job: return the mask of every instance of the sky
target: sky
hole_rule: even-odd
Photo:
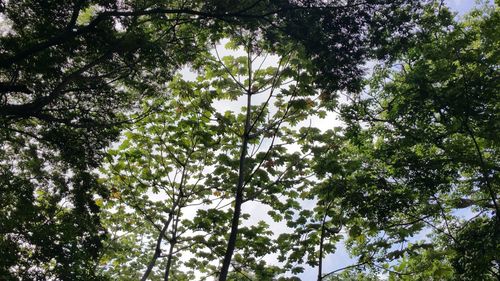
[[[474,0],[448,0],[446,1],[445,1],[450,8],[454,11],[458,12],[460,14],[464,14],[468,12],[474,6],[476,1]]]

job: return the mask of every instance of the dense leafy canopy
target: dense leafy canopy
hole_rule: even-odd
[[[396,64],[378,65],[367,85],[368,90],[351,104],[343,108],[343,115],[348,125],[345,137],[349,139],[341,153],[326,157],[318,165],[321,172],[329,175],[329,183],[324,188],[333,194],[331,199],[344,211],[344,221],[348,222],[351,247],[357,255],[361,255],[360,263],[394,269],[391,278],[410,280],[444,279],[449,280],[495,280],[499,277],[500,239],[498,156],[499,143],[498,72],[497,66],[499,59],[498,47],[500,34],[493,26],[498,25],[498,9],[489,8],[474,11],[462,23],[454,23],[451,16],[445,11],[429,14],[426,23],[410,49],[401,55]],[[425,232],[429,237],[423,240]],[[420,239],[411,238],[417,234]]]
[[[0,1],[0,280],[185,280],[218,278],[222,280],[295,280],[306,266],[317,268],[317,280],[497,280],[500,276],[499,160],[500,120],[498,89],[498,69],[500,42],[498,7],[485,5],[458,22],[442,3],[411,0],[295,1],[176,1],[96,0]],[[326,265],[324,258],[336,252],[337,245],[343,242],[358,262],[341,270]],[[307,121],[328,117],[327,111],[339,111],[343,126],[322,131]],[[362,66],[371,59],[375,66],[368,78]],[[188,66],[194,79],[182,77]],[[340,93],[349,98],[338,104]]]
[[[277,221],[285,219],[275,211],[289,212],[300,205],[296,200],[300,190],[306,188],[306,156],[298,152],[292,153],[286,150],[298,134],[291,127],[314,113],[316,103],[310,97],[315,91],[310,85],[311,78],[293,52],[281,58],[277,67],[265,67],[267,55],[252,52],[259,46],[247,44],[247,56],[204,57],[205,63],[195,81],[187,81],[177,76],[169,85],[171,90],[168,101],[161,100],[161,109],[133,126],[116,150],[110,151],[110,167],[103,169],[114,200],[106,205],[110,209],[108,229],[120,230],[118,247],[128,246],[122,250],[110,251],[102,262],[111,265],[119,259],[134,259],[143,246],[138,240],[145,233],[154,233],[149,239],[149,248],[145,255],[156,260],[162,256],[150,252],[163,250],[162,240],[166,238],[173,251],[167,255],[167,267],[172,265],[168,260],[176,262],[175,268],[190,268],[194,271],[209,276],[218,274],[218,266],[224,256],[232,214],[227,207],[235,193],[235,183],[240,183],[236,190],[240,190],[240,212],[243,203],[256,202],[272,210],[271,217]],[[275,250],[268,224],[263,220],[254,225],[236,227],[240,237],[234,243],[234,259],[231,264],[238,272],[232,273],[233,278],[238,278],[239,270],[254,274],[258,279],[272,276],[284,270],[264,264],[260,259]],[[238,111],[221,109],[216,102],[247,99],[247,106]],[[118,280],[134,276],[119,262],[109,273]],[[146,263],[138,260],[133,265],[136,274],[147,271]],[[253,214],[243,213],[234,219],[239,224],[244,224]],[[236,46],[242,39],[254,44],[252,37],[234,39],[227,46]],[[186,211],[195,214],[185,220],[181,213]],[[245,143],[248,153],[242,153],[241,143]],[[125,219],[131,222],[125,229],[121,222]],[[253,69],[253,62],[259,62],[259,68]],[[173,274],[174,279],[189,278]],[[132,214],[124,206],[135,208]],[[277,197],[288,197],[286,203]],[[151,227],[142,226],[146,221]],[[193,255],[192,259],[180,258]]]

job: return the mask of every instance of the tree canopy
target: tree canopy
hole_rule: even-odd
[[[306,268],[316,271],[317,280],[497,280],[500,276],[499,127],[498,68],[500,43],[498,6],[487,2],[459,20],[442,2],[409,0],[295,1],[245,1],[27,0],[0,2],[0,280],[296,280]],[[343,244],[357,262],[339,270],[324,262]],[[329,123],[327,131],[317,128],[319,124]]]

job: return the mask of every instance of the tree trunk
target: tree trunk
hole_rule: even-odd
[[[243,196],[244,180],[244,174],[245,162],[250,132],[251,104],[251,99],[252,95],[251,88],[251,74],[249,74],[249,89],[247,92],[247,107],[244,133],[242,137],[242,144],[239,162],[239,169],[238,180],[236,190],[235,203],[233,215],[231,223],[231,230],[221,270],[219,277],[219,281],[226,281],[230,264],[235,247],[238,232],[239,220],[241,213],[241,207],[244,200]]]
[[[161,244],[166,231],[168,228],[173,217],[172,213],[171,212],[168,219],[165,223],[158,236],[155,251],[153,256],[147,267],[147,268],[141,279],[141,281],[145,281],[148,277],[152,270],[157,260],[161,253]]]
[[[172,241],[170,243],[169,252],[168,254],[166,268],[165,267],[164,281],[168,281],[169,280],[170,270],[172,264],[173,256],[173,250],[175,246],[176,242],[176,232],[178,219],[174,227],[175,229],[172,237]]]

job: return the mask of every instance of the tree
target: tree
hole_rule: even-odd
[[[118,251],[111,250],[106,256],[105,261],[109,265],[119,257],[123,257],[123,261],[133,259],[138,261],[129,269],[120,265],[115,269],[122,272],[114,276],[133,276],[146,267],[146,261],[141,256],[143,236],[153,232],[158,239],[147,239],[150,250],[145,254],[152,257],[148,271],[159,257],[163,239],[173,239],[173,235],[166,235],[157,220],[170,222],[172,217],[180,222],[178,230],[185,235],[174,240],[179,242],[178,253],[191,253],[197,258],[186,261],[176,260],[178,268],[191,268],[201,274],[215,275],[224,270],[224,261],[228,258],[235,271],[230,276],[249,274],[259,278],[270,279],[284,270],[268,266],[260,259],[274,249],[267,224],[262,221],[255,225],[245,226],[240,225],[251,215],[242,213],[242,205],[247,202],[256,201],[275,209],[286,211],[298,207],[296,188],[305,184],[306,176],[300,171],[305,165],[299,152],[286,152],[286,146],[295,142],[289,123],[296,124],[314,112],[314,101],[308,97],[316,92],[309,84],[312,78],[304,71],[303,62],[290,52],[286,57],[282,57],[277,67],[266,67],[266,58],[272,54],[264,55],[258,41],[252,36],[235,37],[228,45],[236,48],[242,45],[246,50],[246,56],[206,57],[195,81],[186,81],[178,77],[170,84],[172,101],[159,100],[163,110],[145,119],[131,132],[126,133],[126,137],[116,150],[110,151],[110,156],[119,155],[103,172],[111,176],[107,181],[111,191],[119,194],[120,207],[114,203],[109,204],[109,211],[105,223],[109,223],[108,229],[120,229],[120,238],[113,242]],[[189,180],[196,182],[198,192],[186,192],[191,197],[177,208],[188,207],[189,203],[203,206],[196,210],[196,217],[184,217],[180,211],[173,216],[176,195],[194,189]],[[236,100],[245,97],[247,106],[239,113],[217,109],[213,104],[215,100]],[[204,148],[211,152],[207,154],[195,151],[187,144],[195,141],[198,135],[202,136]],[[167,192],[164,187],[172,183],[161,178],[174,178],[178,173],[182,173],[185,184],[175,183]],[[155,202],[148,198],[152,192],[165,190],[163,199]],[[119,222],[123,221],[125,214],[131,222],[124,229]],[[278,196],[288,198],[285,203],[278,200]],[[154,227],[139,227],[146,222]],[[165,270],[165,279],[173,277]],[[251,99],[260,99],[256,105]],[[175,169],[188,171],[174,173]],[[107,266],[105,271],[115,271]],[[132,214],[126,209],[135,209]],[[274,217],[283,220],[274,212]],[[219,259],[222,265],[220,270],[218,263]],[[234,209],[228,209],[228,205],[232,205]],[[169,262],[161,266],[169,267]]]
[[[154,27],[128,17],[121,22],[123,30],[119,30],[112,16],[100,13],[103,9],[114,10],[121,8],[109,1],[92,2],[84,1],[51,1],[39,6],[36,1],[11,2],[3,4],[1,11],[11,29],[1,39],[0,113],[2,153],[1,173],[2,182],[1,209],[6,216],[2,218],[2,250],[9,257],[2,264],[2,275],[30,279],[49,278],[53,275],[63,279],[90,280],[95,272],[93,262],[98,258],[104,231],[100,225],[93,197],[97,194],[107,198],[106,193],[89,171],[99,165],[103,149],[117,136],[124,109],[134,106],[135,100],[160,86],[178,65],[197,52],[196,48],[176,53],[177,46],[191,43],[189,39],[177,40],[169,30],[178,25],[173,18]],[[169,66],[153,71],[158,64],[174,59]],[[184,29],[176,34],[183,37],[192,33]],[[161,29],[169,34],[161,35]]]
[[[499,33],[492,27],[499,24],[498,6],[475,10],[461,22],[453,22],[453,16],[444,8],[430,10],[423,19],[421,29],[406,51],[392,64],[378,66],[368,83],[366,92],[354,99],[352,104],[343,108],[343,115],[348,124],[345,134],[345,144],[340,155],[334,151],[323,156],[318,164],[318,172],[328,178],[321,194],[333,194],[333,202],[344,211],[342,219],[348,229],[348,244],[354,254],[359,255],[359,266],[369,266],[375,271],[388,272],[390,280],[496,280],[499,276],[500,221],[498,215],[499,179],[498,175],[499,119],[496,76],[497,76]],[[430,233],[427,239],[419,239],[414,236],[426,233]]]
[[[6,30],[0,39],[0,61],[1,185],[0,205],[3,213],[1,246],[7,257],[0,267],[2,275],[30,279],[43,278],[81,279],[88,280],[94,278],[94,269],[105,233],[98,219],[99,208],[94,201],[96,195],[106,199],[109,195],[91,172],[102,161],[103,149],[116,138],[130,111],[139,110],[139,99],[162,94],[176,69],[207,51],[207,45],[231,33],[235,27],[261,34],[267,41],[267,48],[279,52],[281,44],[294,43],[302,50],[302,58],[315,58],[310,70],[315,75],[315,82],[330,90],[359,88],[360,64],[367,56],[367,46],[380,47],[385,43],[369,37],[369,31],[386,41],[393,34],[403,35],[411,29],[412,17],[420,12],[420,5],[413,5],[415,1],[353,1],[348,3],[315,1],[126,1],[101,0],[90,1],[45,1],[43,5],[36,1],[0,1],[0,10]]]
[[[318,280],[322,280],[323,276],[323,259],[326,255],[336,252],[336,245],[342,238],[341,230],[343,226],[341,211],[327,194],[323,194],[321,178],[316,176],[320,175],[316,169],[317,164],[314,160],[325,156],[328,153],[341,147],[343,139],[339,137],[339,128],[323,132],[316,128],[304,128],[299,131],[303,137],[299,138],[298,144],[302,153],[310,156],[306,169],[302,168],[302,173],[308,174],[309,179],[306,186],[299,195],[304,205],[304,200],[309,200],[315,203],[315,207],[304,208],[300,208],[293,215],[287,218],[287,226],[294,230],[292,232],[280,234],[277,240],[279,245],[280,253],[279,257],[280,261],[284,261],[287,267],[292,267],[292,272],[302,272],[304,264],[318,268]],[[328,107],[335,106],[329,103]]]
[[[246,50],[247,56],[234,59],[229,57],[223,58],[220,65],[211,71],[219,74],[219,79],[212,80],[212,85],[216,91],[226,94],[230,98],[235,99],[241,96],[246,97],[246,105],[243,109],[244,113],[233,119],[232,125],[238,128],[237,136],[239,140],[235,148],[228,150],[229,154],[238,159],[237,173],[233,176],[226,174],[228,170],[219,176],[228,178],[235,186],[230,194],[234,199],[234,207],[230,224],[230,231],[219,275],[219,280],[226,280],[238,241],[238,233],[242,232],[240,228],[242,213],[242,206],[245,202],[258,200],[275,208],[276,203],[270,201],[277,195],[286,196],[292,194],[293,182],[297,180],[299,164],[299,155],[291,155],[287,153],[284,145],[275,146],[276,142],[280,140],[288,123],[296,124],[308,116],[315,103],[310,97],[315,94],[315,89],[308,84],[312,80],[310,75],[303,66],[301,61],[297,59],[297,53],[289,51],[288,55],[281,57],[277,67],[273,68],[261,69],[263,62],[254,70],[256,60],[262,51],[258,44],[258,40],[253,34],[244,35],[238,39]],[[253,99],[260,94],[268,97],[259,105],[253,105]],[[285,206],[288,209],[294,206],[293,196]],[[261,147],[267,140],[270,144],[263,151]],[[276,109],[275,114],[270,107],[273,102]],[[244,258],[237,263],[249,263]],[[291,83],[288,89],[282,87]],[[248,147],[253,145],[252,152]]]
[[[105,255],[101,260],[106,272],[112,279],[149,280],[159,275],[165,279],[186,280],[191,276],[187,272],[172,271],[179,266],[178,253],[182,253],[182,249],[190,247],[194,243],[182,236],[186,231],[183,212],[191,204],[197,204],[208,201],[212,190],[204,185],[204,176],[206,168],[213,165],[214,155],[221,141],[218,136],[221,129],[209,123],[213,110],[211,106],[213,97],[199,92],[196,96],[191,93],[196,90],[189,88],[189,84],[176,78],[171,84],[171,95],[168,100],[157,98],[153,101],[159,104],[158,111],[146,117],[125,132],[125,137],[117,148],[108,152],[109,163],[106,168],[102,168],[103,180],[110,191],[113,199],[106,202],[103,222],[107,230],[113,234],[107,242]],[[156,273],[155,266],[160,259],[164,274]],[[98,199],[101,205],[104,199]],[[131,260],[135,261],[131,264],[126,263]]]

